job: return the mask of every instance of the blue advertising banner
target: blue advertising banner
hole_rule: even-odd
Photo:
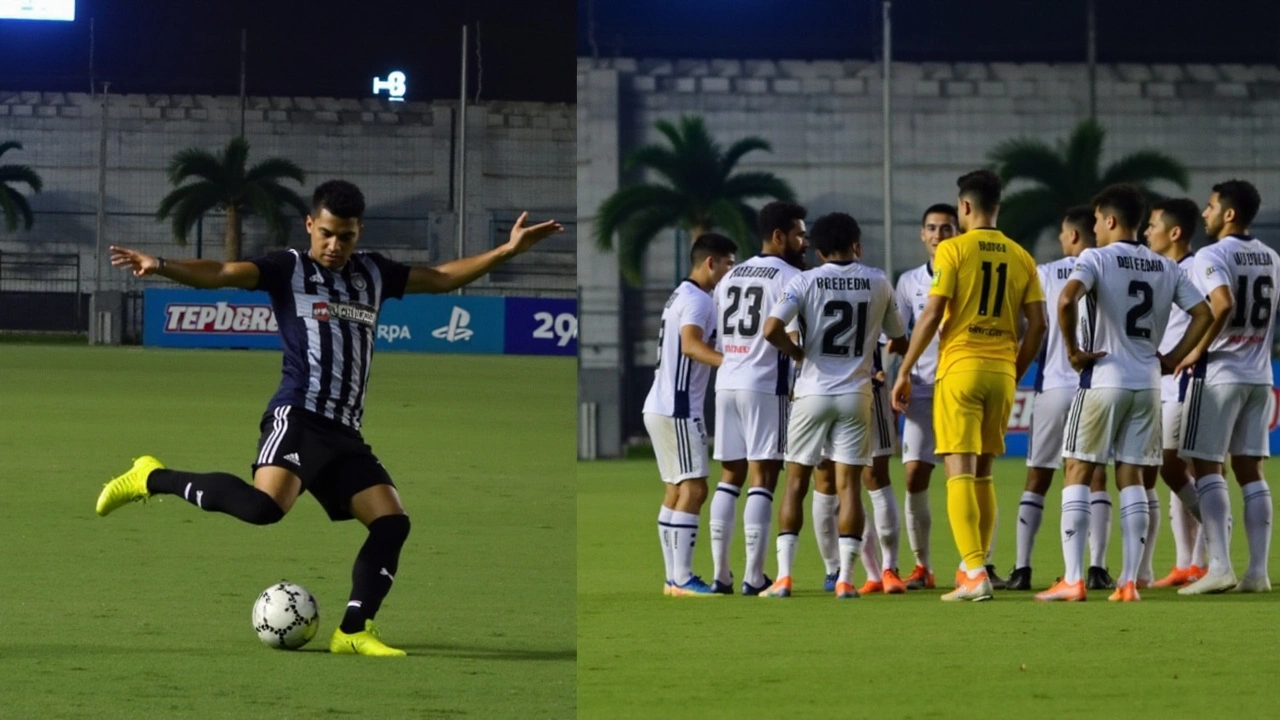
[[[559,355],[572,356],[577,354],[578,322],[576,312],[576,299],[562,299],[506,298],[506,322],[504,350],[506,354],[545,355]]]
[[[504,298],[489,297],[412,295],[397,301],[389,301],[383,307],[379,315],[375,349],[446,353],[477,353],[502,354],[504,344]]]

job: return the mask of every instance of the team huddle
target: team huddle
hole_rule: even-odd
[[[658,521],[668,595],[702,597],[735,593],[730,552],[743,487],[744,595],[787,598],[811,479],[814,529],[826,571],[824,590],[841,598],[933,588],[928,487],[937,464],[945,473],[948,520],[962,561],[944,601],[989,601],[995,589],[1031,590],[1030,560],[1053,474],[1065,464],[1061,517],[1064,572],[1037,601],[1083,601],[1089,590],[1110,589],[1112,601],[1136,601],[1144,587],[1178,587],[1181,594],[1270,591],[1267,569],[1273,504],[1263,471],[1273,399],[1270,358],[1280,255],[1247,234],[1261,202],[1254,186],[1238,179],[1216,184],[1202,213],[1191,199],[1166,199],[1152,204],[1143,245],[1136,238],[1149,213],[1142,190],[1123,184],[1108,187],[1061,221],[1062,259],[1038,266],[1026,250],[994,228],[1002,190],[995,174],[982,169],[960,177],[957,205],[935,204],[923,212],[921,233],[930,261],[901,275],[895,288],[884,271],[861,264],[861,230],[851,216],[833,212],[805,226],[806,210],[792,203],[772,202],[760,211],[761,254],[735,265],[736,244],[720,234],[703,234],[692,243],[690,276],[673,292],[663,311],[654,382],[642,410],[666,490]],[[1024,491],[1018,508],[1017,559],[1007,580],[998,577],[990,557],[998,513],[991,469],[1003,446],[1017,384],[1033,363],[1037,366]],[[710,585],[693,571],[694,549],[710,473],[703,411],[712,366],[716,372],[714,454],[723,471],[708,510],[714,572]],[[1230,561],[1231,513],[1224,471],[1228,455],[1242,494],[1250,565],[1239,577]],[[1160,519],[1157,479],[1168,484],[1176,566],[1159,579],[1151,563]],[[1123,553],[1120,575],[1113,580],[1104,563],[1113,507],[1106,489],[1106,465],[1114,463]],[[776,485],[786,463],[776,534],[776,580],[764,575]],[[905,474],[905,524],[889,480],[889,462],[900,444]],[[915,566],[904,579],[898,572],[899,529],[904,523]],[[1201,217],[1210,244],[1193,254],[1189,242]],[[868,580],[855,588],[852,571],[860,557]],[[812,245],[822,265],[805,270],[805,250]],[[862,486],[866,485],[872,508],[863,510]]]

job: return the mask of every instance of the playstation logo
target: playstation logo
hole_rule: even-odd
[[[470,323],[471,315],[468,311],[458,306],[453,306],[449,323],[432,331],[432,336],[439,339],[443,339],[451,343],[459,341],[469,341],[475,332],[467,327]]]

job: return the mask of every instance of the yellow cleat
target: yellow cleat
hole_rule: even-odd
[[[147,479],[152,471],[164,468],[163,464],[152,456],[145,455],[136,459],[130,470],[106,483],[97,500],[96,511],[99,516],[105,516],[128,503],[146,499],[150,494],[147,488]]]
[[[364,631],[350,634],[343,633],[340,627],[335,630],[330,643],[330,652],[334,654],[355,654],[374,657],[403,657],[407,655],[405,651],[390,647],[381,641],[379,632],[372,620],[366,620]]]

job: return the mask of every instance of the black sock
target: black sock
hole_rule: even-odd
[[[273,524],[284,517],[284,512],[271,496],[229,473],[195,473],[165,469],[157,469],[150,474],[147,481],[147,488],[150,493],[177,495],[203,510],[226,513],[246,522],[258,525]]]
[[[340,630],[348,634],[363,631],[366,619],[374,619],[383,600],[390,590],[397,570],[400,551],[410,531],[410,521],[407,515],[389,515],[377,519],[368,526],[369,534],[355,561],[352,573],[353,587]]]

